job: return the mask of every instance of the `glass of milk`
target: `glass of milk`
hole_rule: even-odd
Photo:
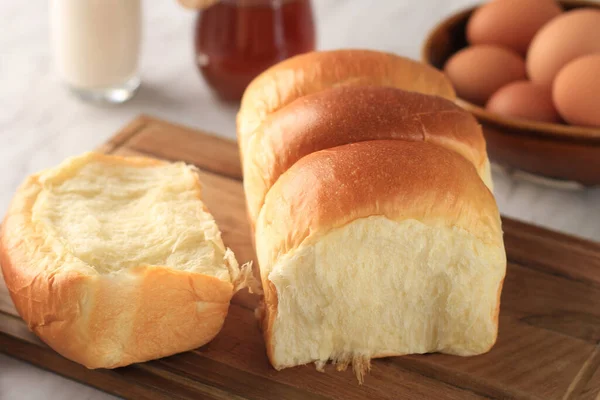
[[[130,99],[136,92],[140,84],[138,64],[141,36],[141,7],[140,0],[50,0],[51,34],[55,63],[59,73],[66,84],[76,95],[85,100],[107,103],[121,103]]]

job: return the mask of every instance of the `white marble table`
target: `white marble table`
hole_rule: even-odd
[[[13,192],[27,174],[56,164],[64,158],[94,148],[139,113],[147,113],[194,127],[199,127],[234,139],[234,107],[217,102],[200,79],[192,60],[192,27],[194,15],[178,6],[175,0],[144,1],[145,17],[143,57],[142,61],[143,85],[137,97],[127,104],[117,107],[97,107],[79,102],[62,89],[52,66],[48,40],[47,2],[0,1],[0,19],[2,27],[0,38],[0,179],[0,214],[4,214]],[[417,58],[422,40],[435,22],[453,11],[471,4],[473,0],[430,0],[419,2],[404,0],[367,1],[363,0],[317,0],[315,4],[320,48],[361,47],[386,50]],[[578,190],[556,190],[519,180],[497,171],[494,175],[498,203],[503,214],[565,232],[600,241],[600,189]],[[0,399],[107,399],[111,396],[0,354]]]

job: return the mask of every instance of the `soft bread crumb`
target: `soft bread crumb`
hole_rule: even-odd
[[[260,281],[254,277],[253,270],[253,262],[251,261],[245,263],[240,267],[233,253],[230,249],[227,249],[224,258],[229,271],[234,288],[234,293],[242,289],[247,287],[250,293],[259,295],[263,294]]]
[[[368,356],[360,355],[354,355],[351,353],[340,356],[332,361],[336,368],[337,371],[346,371],[348,366],[348,365],[352,364],[352,369],[359,383],[359,384],[363,384],[365,375],[369,372],[371,368],[370,359]]]
[[[314,362],[315,366],[315,367],[317,371],[321,372],[325,372],[325,370],[324,368],[326,364],[326,361],[319,360]]]
[[[359,383],[359,384],[363,384],[365,375],[370,372],[371,368],[371,358],[364,356],[354,356],[352,362],[353,371]]]
[[[277,313],[265,306],[267,331],[272,333],[266,337],[271,360],[276,369],[313,362],[319,370],[331,359],[338,370],[344,370],[351,364],[357,379],[362,382],[370,367],[370,358],[418,353],[439,352],[466,356],[484,353],[494,344],[497,332],[498,293],[504,274],[505,254],[501,244],[488,244],[461,229],[437,224],[428,225],[416,220],[392,221],[380,215],[355,220],[345,226],[307,238],[299,247],[280,257],[274,266],[265,265],[265,270],[271,269],[267,279],[276,287]]]
[[[352,364],[352,368],[358,382],[362,385],[364,382],[365,375],[369,373],[371,368],[371,361],[369,357],[365,356],[348,354],[333,360],[333,364],[339,372],[347,370],[348,365]],[[325,372],[325,368],[327,361],[319,360],[314,362],[316,370],[320,372]]]
[[[47,237],[56,239],[69,252],[100,274],[114,273],[124,269],[141,266],[164,266],[175,269],[214,276],[225,281],[233,280],[229,273],[237,267],[232,251],[226,252],[218,226],[201,201],[201,192],[195,168],[181,163],[156,162],[143,165],[115,161],[115,157],[88,154],[68,160],[56,168],[43,172],[38,179],[41,189],[33,206],[31,219]]]

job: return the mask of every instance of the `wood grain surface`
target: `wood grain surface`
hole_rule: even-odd
[[[498,342],[488,354],[467,358],[435,354],[388,358],[374,361],[372,370],[362,387],[357,384],[351,371],[338,372],[331,366],[322,374],[311,365],[276,371],[268,363],[263,342],[252,310],[258,300],[244,291],[235,296],[222,332],[210,343],[193,351],[150,362],[112,370],[89,370],[60,356],[38,340],[17,315],[4,285],[0,283],[0,351],[76,380],[126,398],[143,399],[205,398],[216,399],[471,399],[487,398],[600,400],[600,245],[504,218],[505,241],[509,262],[502,300]],[[240,261],[252,260],[254,256],[246,218],[240,168],[236,143],[149,117],[141,116],[99,149],[103,152],[126,155],[144,155],[170,160],[182,160],[199,166],[205,201],[222,230],[225,243],[233,249]]]

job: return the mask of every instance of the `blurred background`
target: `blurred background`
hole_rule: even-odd
[[[139,69],[142,83],[138,93],[129,101],[120,105],[98,105],[82,101],[66,90],[53,63],[49,31],[49,1],[31,2],[0,1],[0,20],[3,28],[0,38],[0,211],[3,215],[16,188],[28,174],[54,165],[67,157],[95,148],[136,116],[143,113],[211,132],[235,140],[235,116],[238,105],[217,99],[202,78],[195,64],[194,45],[194,27],[196,12],[183,8],[176,0],[142,1],[142,44]],[[313,0],[317,49],[364,48],[388,51],[420,60],[420,50],[427,34],[439,21],[458,10],[478,3],[471,0],[430,0],[417,2],[408,0],[367,1],[363,0]],[[600,188],[559,189],[516,178],[504,170],[495,169],[495,194],[502,214],[600,242]],[[110,396],[4,356],[0,354],[0,398],[51,398],[98,399]]]

